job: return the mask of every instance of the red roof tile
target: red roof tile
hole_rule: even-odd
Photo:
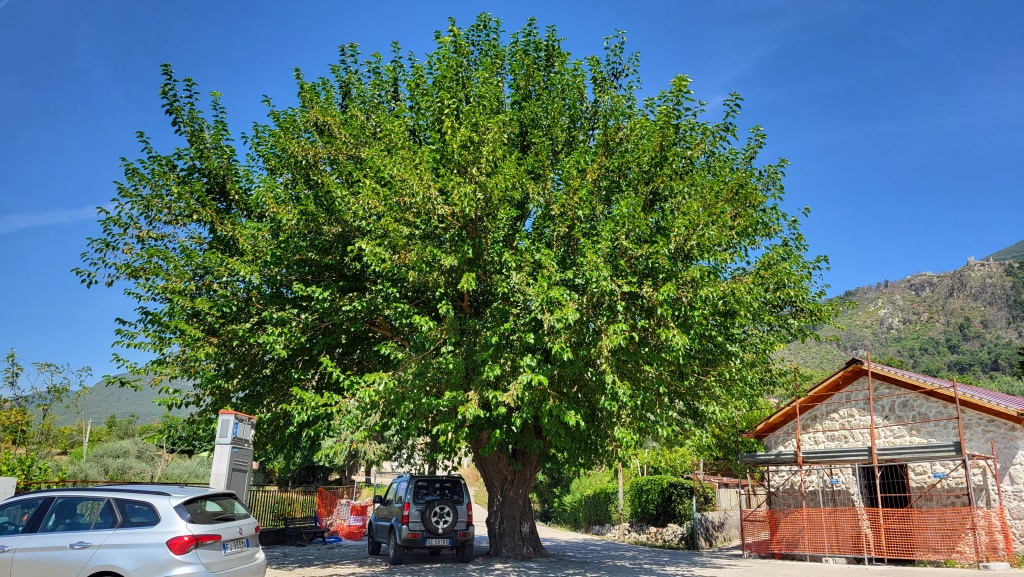
[[[956,387],[960,394],[1010,409],[1024,411],[1024,398],[965,384],[957,382]],[[880,364],[875,362],[871,362],[871,370],[889,373],[910,380],[916,380],[928,385],[953,390],[954,385],[953,381],[928,376]],[[854,359],[861,362],[867,367],[867,361],[860,359]]]

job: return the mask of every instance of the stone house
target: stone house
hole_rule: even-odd
[[[977,561],[1008,557],[1024,548],[1024,399],[853,358],[845,366],[756,425],[747,435],[764,442],[765,453],[745,454],[743,460],[762,469],[763,500],[748,497],[744,516],[745,542],[757,552],[945,560],[954,559]]]

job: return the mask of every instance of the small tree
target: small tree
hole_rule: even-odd
[[[161,155],[142,134],[143,158],[123,162],[125,175],[111,209],[101,209],[103,235],[90,240],[79,275],[86,285],[123,283],[139,304],[139,317],[122,321],[117,344],[153,354],[145,366],[117,358],[130,371],[193,380],[196,386],[187,402],[260,414],[259,451],[270,451],[295,423],[288,409],[325,421],[354,414],[359,438],[422,451],[424,463],[470,451],[488,491],[490,553],[519,559],[545,555],[533,521],[529,490],[544,461],[557,453],[575,464],[594,464],[686,422],[693,425],[725,418],[761,398],[775,380],[772,356],[783,343],[814,336],[811,327],[831,321],[836,307],[823,303],[825,258],[808,258],[797,219],[781,209],[784,162],[758,163],[767,139],[756,126],[741,143],[738,94],[726,98],[721,118],[710,121],[684,75],[647,100],[638,96],[637,56],[626,53],[623,33],[606,39],[604,55],[573,60],[553,27],[543,32],[533,20],[506,39],[499,21],[483,14],[468,29],[451,24],[422,61],[395,48],[389,61],[377,53],[364,60],[355,45],[343,46],[329,77],[309,81],[297,70],[298,105],[287,109],[269,107],[269,122],[252,127],[244,156],[235,148],[219,94],[213,93],[209,117],[202,112],[196,83],[165,68],[161,99],[182,147]],[[305,392],[307,402],[295,403],[294,389]]]
[[[0,438],[8,439],[15,454],[20,447],[27,451],[53,447],[55,442],[56,420],[76,410],[81,396],[89,390],[84,387],[92,372],[88,366],[73,370],[69,364],[60,365],[48,362],[34,362],[27,372],[17,357],[16,353],[12,348],[5,357],[2,382],[3,388],[0,392],[0,431],[5,434]]]

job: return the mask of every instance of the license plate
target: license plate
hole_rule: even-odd
[[[228,555],[239,553],[249,549],[249,541],[246,537],[245,539],[240,539],[229,541],[223,543],[223,554]]]
[[[451,539],[426,539],[425,546],[451,546]]]

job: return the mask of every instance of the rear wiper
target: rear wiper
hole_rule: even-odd
[[[223,514],[218,516],[214,518],[214,521],[229,521],[238,520],[240,517],[236,514],[230,513],[228,514]]]

